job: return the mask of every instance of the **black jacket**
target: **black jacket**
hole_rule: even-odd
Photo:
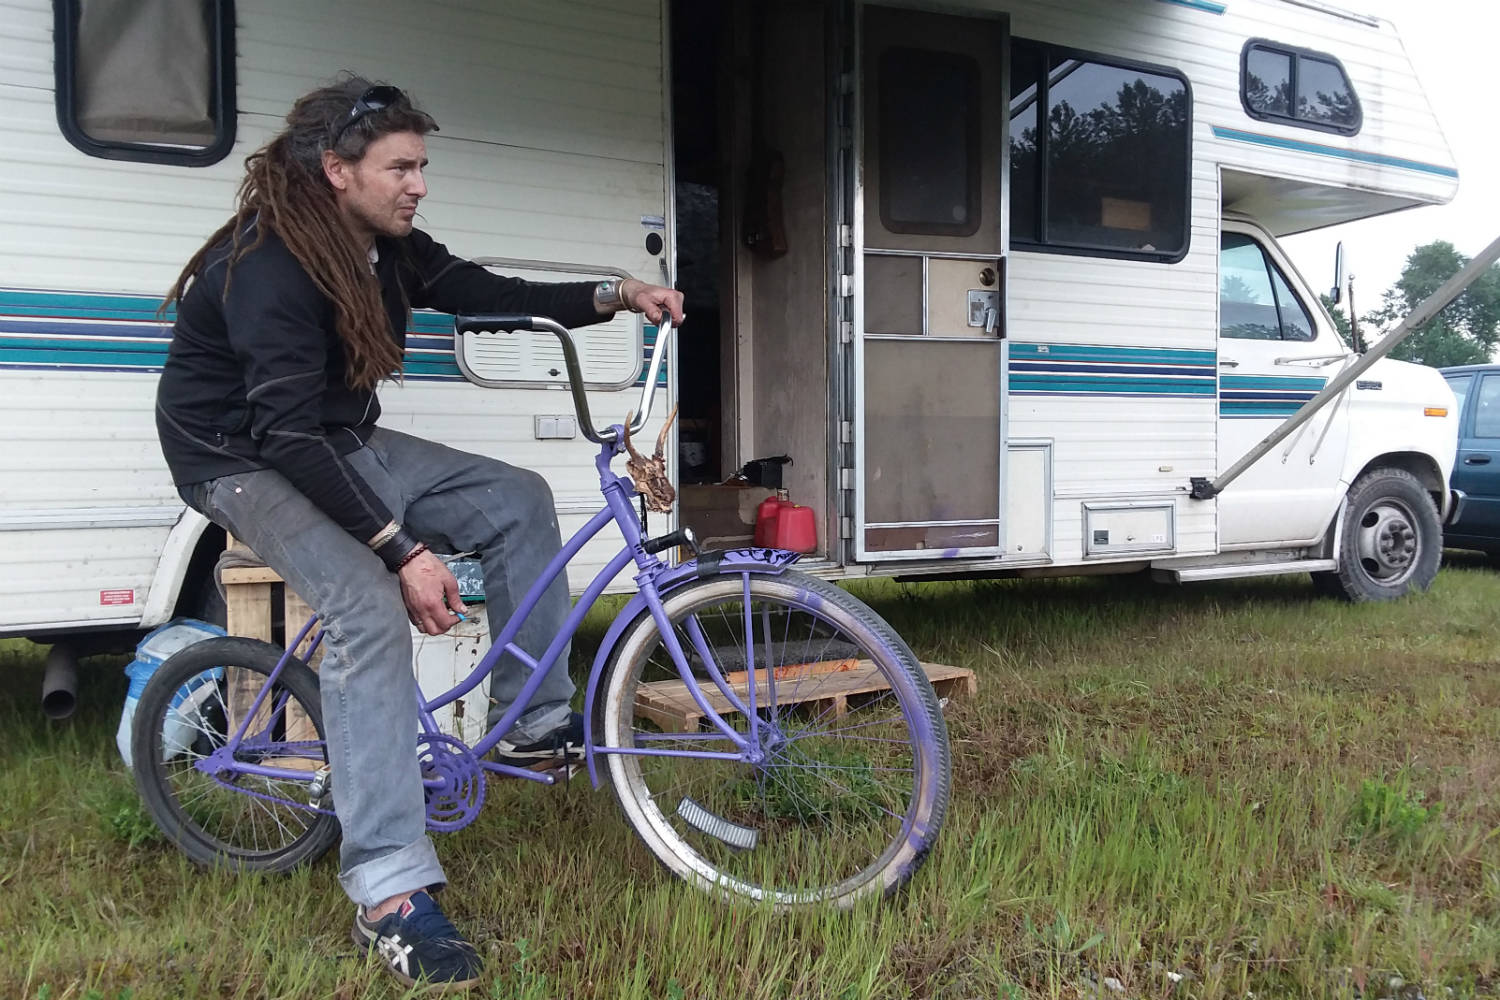
[[[381,412],[376,393],[348,387],[343,346],[336,330],[334,307],[279,238],[268,231],[261,245],[237,261],[225,295],[228,243],[212,252],[182,298],[157,396],[156,414],[159,439],[175,484],[182,486],[254,469],[275,469],[357,539],[367,541],[392,519],[391,513],[344,458],[365,443]],[[593,307],[593,283],[536,284],[493,274],[478,265],[456,257],[419,230],[402,239],[378,237],[376,270],[394,341],[405,346],[406,305],[454,313],[507,312],[549,316],[568,328],[604,320]],[[253,229],[241,242],[254,240]]]

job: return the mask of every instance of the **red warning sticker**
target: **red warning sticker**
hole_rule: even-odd
[[[136,604],[133,589],[116,589],[114,590],[100,590],[99,595],[99,606],[122,606]]]

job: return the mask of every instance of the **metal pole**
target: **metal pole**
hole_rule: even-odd
[[[1500,238],[1497,238],[1455,275],[1419,305],[1389,334],[1385,336],[1353,365],[1341,372],[1299,410],[1220,476],[1212,481],[1197,476],[1191,480],[1191,496],[1195,499],[1212,499],[1262,457],[1341,393],[1346,387],[1387,354],[1415,329],[1432,319],[1500,257]]]

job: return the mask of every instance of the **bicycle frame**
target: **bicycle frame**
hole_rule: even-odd
[[[715,687],[748,721],[748,733],[737,732],[710,704],[664,610],[662,596],[690,580],[726,573],[742,574],[748,599],[749,573],[779,573],[798,558],[796,553],[772,549],[746,549],[714,554],[673,567],[647,549],[639,520],[631,505],[635,483],[611,470],[612,460],[624,452],[625,426],[617,424],[600,433],[590,426],[586,400],[576,391],[575,400],[586,436],[601,446],[595,461],[605,505],[569,539],[537,578],[474,669],[453,687],[429,700],[417,685],[418,714],[425,731],[438,732],[434,711],[464,696],[487,677],[502,655],[508,653],[532,672],[507,712],[471,749],[483,770],[547,784],[556,783],[556,775],[483,760],[529,707],[546,674],[568,646],[581,623],[609,583],[633,561],[638,592],[616,618],[598,652],[585,691],[585,753],[591,780],[598,787],[597,754],[688,757],[758,762],[761,756],[754,670],[753,630],[747,628],[747,666],[751,673],[743,701],[724,676],[697,621],[687,623],[688,636]],[[592,722],[594,700],[612,649],[627,627],[646,611],[652,616],[680,677],[711,729],[698,737],[706,741],[728,740],[733,750],[671,750],[642,747],[597,747],[593,741]],[[540,658],[520,648],[513,640],[545,592],[581,548],[611,522],[618,527],[626,543],[587,586]],[[230,761],[288,659],[319,622],[316,614],[302,628],[265,683],[224,749]],[[234,760],[231,770],[273,779],[311,780],[311,773]],[[566,330],[545,321],[563,340],[575,387],[582,384]],[[659,336],[648,379],[658,371],[665,337]],[[310,657],[323,640],[323,629],[317,629],[306,655]],[[643,396],[643,411],[649,412],[650,384]],[[632,433],[645,421],[640,414],[631,423]]]

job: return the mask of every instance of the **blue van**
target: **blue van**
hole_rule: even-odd
[[[1449,485],[1463,497],[1444,530],[1444,544],[1450,547],[1485,551],[1494,563],[1500,566],[1500,363],[1445,368],[1441,370],[1456,398],[1459,420],[1458,450]]]

